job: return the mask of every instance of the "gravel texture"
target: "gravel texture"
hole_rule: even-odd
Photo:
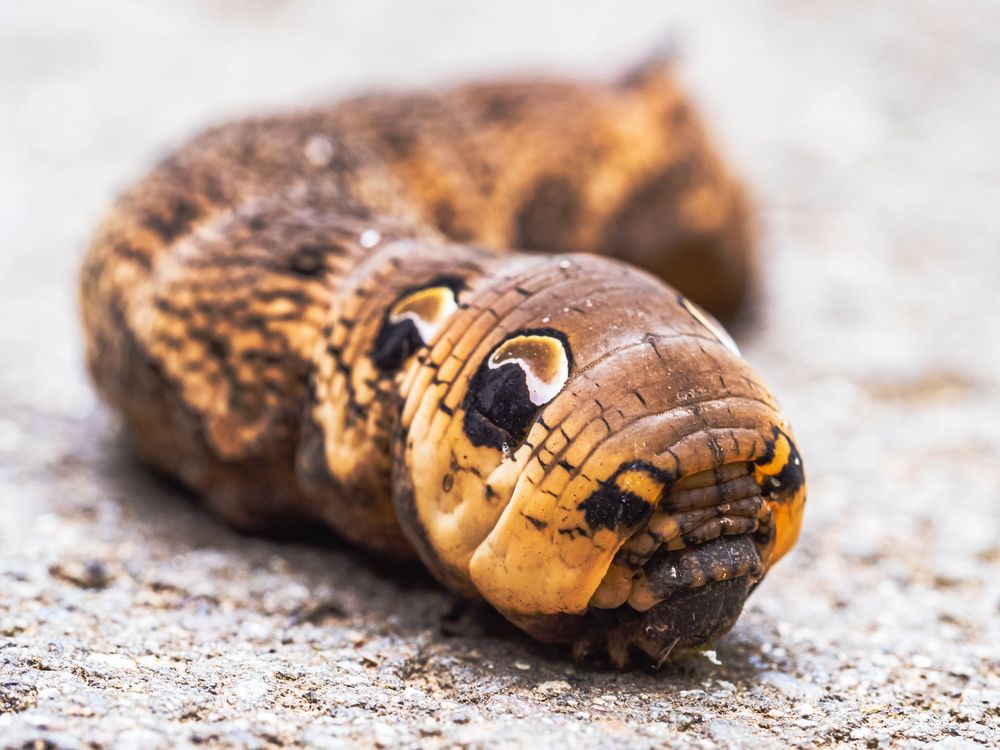
[[[1000,183],[1000,7],[994,2],[640,2],[508,3],[252,0],[57,3],[45,1],[0,4],[0,705],[0,746],[20,748],[315,747],[512,747],[536,745],[643,747],[968,747],[1000,744],[1000,211],[996,205]],[[171,142],[218,118],[308,102],[377,84],[399,86],[512,70],[614,72],[668,36],[681,49],[680,69],[756,193],[766,265],[765,300],[741,343],[782,399],[798,434],[812,488],[801,545],[755,593],[736,629],[710,653],[649,673],[622,674],[574,666],[565,653],[536,646],[483,607],[461,603],[416,570],[396,571],[330,540],[276,541],[237,536],[132,462],[82,373],[73,277],[90,228],[114,193]]]

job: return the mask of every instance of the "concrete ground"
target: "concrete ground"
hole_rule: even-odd
[[[0,653],[0,746],[13,748],[322,747],[650,747],[968,747],[1000,744],[1000,147],[1000,5],[989,0],[942,3],[929,0],[831,1],[502,3],[285,0],[168,0],[67,4],[44,0],[0,5]],[[264,540],[237,536],[132,463],[82,373],[73,276],[90,228],[114,193],[172,141],[219,117],[317,100],[373,85],[409,85],[509,70],[613,72],[669,36],[682,54],[680,69],[757,196],[767,278],[760,318],[741,343],[782,400],[796,428],[812,486],[802,543],[756,592],[739,624],[715,651],[651,673],[616,673],[575,667],[563,652],[535,646],[482,607],[465,605],[413,570],[400,574],[338,544]]]

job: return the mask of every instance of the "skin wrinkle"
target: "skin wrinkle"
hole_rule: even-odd
[[[691,437],[707,433],[711,431],[703,426],[676,439],[674,443],[667,449],[656,455],[662,455],[669,452],[674,457],[677,462],[675,467],[679,468],[681,464],[681,460],[674,452],[678,445]],[[598,453],[602,446],[600,443],[596,443],[587,455],[586,459],[581,463],[581,467],[586,466],[586,461]],[[612,439],[613,435],[604,439],[607,440]],[[570,510],[564,506],[559,505],[565,509]]]
[[[612,359],[618,355],[648,344],[655,347],[650,334],[645,334],[642,340],[618,347],[581,368],[575,370],[574,374],[593,383],[593,370],[598,369],[603,366],[609,366]],[[552,461],[559,462],[572,442],[565,434],[566,443],[560,451],[552,455]],[[551,426],[549,430],[551,434],[574,415],[572,411],[567,411],[564,417],[556,424]],[[681,338],[687,336],[687,334],[678,334],[674,336],[654,337],[658,339]],[[581,392],[575,391],[572,395],[574,399],[579,398]],[[648,408],[645,400],[640,398],[643,407]],[[625,429],[630,423],[626,423],[618,429]],[[539,415],[539,419],[544,418],[544,411]],[[530,458],[535,458],[537,447]],[[581,428],[581,432],[588,426],[584,424]],[[672,452],[669,446],[665,452]],[[539,446],[544,445],[544,440]]]
[[[716,450],[718,450],[718,446],[711,434],[714,431],[707,426],[702,419],[702,425],[696,430],[677,438],[668,448],[657,455],[664,455],[665,453],[669,453],[674,456],[678,467],[681,465],[680,459],[674,452],[678,445],[688,438],[698,434],[704,434],[708,435],[710,442],[716,445]],[[595,443],[591,450],[580,466],[585,466],[587,460],[598,452],[601,446],[600,443]],[[557,501],[558,507],[568,512],[572,511],[572,506],[567,506],[562,503],[562,495],[561,493]],[[667,413],[681,411],[687,407],[680,407],[677,409],[669,410],[658,415],[647,415],[651,418],[662,415]],[[682,528],[680,533],[684,535],[696,533],[697,529],[686,529]],[[633,533],[636,535],[641,534],[643,530],[642,526]],[[564,488],[564,490],[569,487],[568,483]],[[632,424],[633,424],[642,420],[636,420]],[[718,460],[718,453],[716,453],[717,458]],[[625,429],[624,425],[621,429]],[[605,440],[610,439],[610,438],[605,438]],[[641,418],[645,419],[646,417]]]
[[[675,443],[668,447],[666,451],[664,451],[657,455],[661,455],[668,452],[672,453],[679,443],[683,441],[686,437],[690,437],[690,434],[681,437]],[[588,458],[596,453],[602,444],[599,440],[591,449],[587,456]],[[562,498],[561,492],[557,501],[557,505],[564,510],[569,511],[572,509],[566,506],[561,502]],[[650,418],[668,413],[671,411],[676,412],[684,409],[691,404],[689,404],[674,410],[670,410],[661,414],[653,415],[648,415]],[[557,457],[561,457],[569,447],[571,440],[557,455]],[[628,423],[619,428],[623,430],[640,420],[634,420],[634,422]],[[546,479],[549,473],[548,470],[540,482],[536,483],[539,486],[544,483],[545,477]],[[585,460],[579,464],[582,468],[585,464],[586,458]],[[675,454],[675,458],[678,462],[678,466],[680,465],[680,461]],[[564,491],[569,486],[568,484],[564,487]],[[692,434],[696,434],[700,431],[696,431]],[[584,428],[581,428],[581,432],[585,429],[585,425]],[[736,397],[728,397],[735,399]],[[639,533],[640,530],[635,533]]]
[[[619,432],[634,426],[645,420],[650,420],[669,415],[687,412],[692,404],[685,404],[659,412],[651,412],[641,415],[619,427]],[[677,445],[684,440],[694,435],[708,430],[704,426],[703,427],[686,434],[679,438],[674,442],[653,455],[658,458],[669,453],[680,466],[680,461],[675,452]],[[770,405],[760,400],[742,396],[728,396],[723,398],[713,397],[708,397],[701,401],[692,403],[721,403],[727,401],[744,401],[756,403],[769,407]],[[594,454],[602,446],[595,444],[592,450],[586,455],[585,460]],[[553,457],[557,460],[562,457],[565,453],[565,448]],[[585,464],[581,462],[577,468],[581,468]]]

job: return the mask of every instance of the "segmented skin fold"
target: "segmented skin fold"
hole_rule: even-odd
[[[753,289],[756,268],[744,192],[725,167],[666,64],[648,64],[617,82],[519,81],[467,85],[437,93],[368,95],[316,110],[232,123],[207,132],[185,145],[125,192],[97,230],[80,274],[88,363],[101,395],[118,411],[141,458],[193,488],[216,513],[240,528],[264,531],[322,523],[358,544],[402,560],[417,554],[444,586],[484,598],[513,622],[541,640],[572,643],[576,655],[605,654],[620,667],[701,647],[730,628],[755,584],[797,538],[806,495],[802,463],[787,419],[716,319],[735,316]]]

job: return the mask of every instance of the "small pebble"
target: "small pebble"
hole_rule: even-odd
[[[83,588],[96,589],[103,589],[109,584],[112,578],[107,569],[105,563],[100,560],[94,559],[85,561],[75,560],[62,561],[49,568],[50,575]]]
[[[546,681],[539,684],[536,689],[541,692],[555,693],[567,691],[571,688],[569,683],[563,680],[554,680],[550,681]]]
[[[138,668],[136,662],[129,657],[120,654],[98,653],[91,653],[87,658],[87,662],[96,666],[103,667],[114,670],[133,671]]]

